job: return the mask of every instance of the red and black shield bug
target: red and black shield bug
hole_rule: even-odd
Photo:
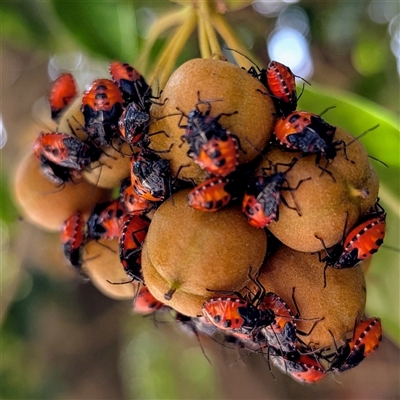
[[[88,145],[76,137],[64,133],[56,132],[50,133],[41,133],[34,142],[34,154],[40,159],[42,156],[54,164],[67,168],[74,169],[80,172],[92,162],[98,160],[101,153],[98,148],[88,146]]]
[[[41,153],[39,156],[41,171],[43,174],[49,181],[58,186],[61,186],[69,182],[74,183],[82,178],[81,172],[76,170],[60,166],[50,161],[45,157]]]
[[[269,346],[273,346],[281,348],[282,351],[290,351],[295,348],[297,341],[296,318],[284,300],[274,293],[268,291],[263,298],[259,306],[260,309],[268,309],[273,311],[275,315],[275,318],[273,323],[265,327],[262,331],[266,338]]]
[[[270,176],[257,176],[252,180],[246,189],[242,203],[242,211],[246,216],[251,225],[257,228],[263,228],[269,225],[271,222],[279,219],[279,203],[281,199],[280,192],[282,185],[286,182],[285,173],[280,172]]]
[[[262,332],[267,339],[269,346],[278,347],[285,352],[293,351],[298,347],[298,343],[302,342],[298,337],[298,335],[307,336],[311,334],[315,327],[323,318],[316,318],[314,323],[310,330],[306,333],[297,329],[296,321],[300,319],[300,314],[295,297],[295,289],[293,286],[292,299],[296,309],[296,314],[294,314],[285,301],[275,293],[269,292],[264,295],[259,306],[260,309],[269,309],[273,311],[275,315],[274,323],[265,327]],[[261,285],[256,277],[255,279],[257,284]]]
[[[249,291],[247,298],[243,297],[240,292],[230,291],[215,291],[213,292],[231,293],[235,297],[222,297],[210,299],[203,304],[202,309],[203,315],[212,323],[220,329],[230,332],[245,335],[249,338],[254,338],[260,331],[263,327],[273,324],[275,320],[275,313],[270,309],[266,307],[259,307],[265,295],[265,289],[256,278],[251,277],[251,267],[248,276],[258,287],[256,294]]]
[[[373,317],[363,321],[356,325],[351,339],[346,341],[345,345],[337,348],[333,359],[330,364],[329,371],[342,372],[356,367],[364,358],[372,353],[379,345],[382,339],[382,328],[380,318]],[[331,357],[328,354],[326,358]],[[334,340],[335,348],[336,344]]]
[[[297,381],[303,383],[309,383],[307,384],[315,383],[325,377],[327,373],[326,371],[319,362],[316,357],[312,356],[313,355],[302,354],[298,351],[284,352],[275,347],[271,346],[268,350],[269,357],[275,366],[280,369],[283,373],[287,374]]]
[[[216,298],[208,300],[203,305],[202,312],[205,317],[218,328],[222,330],[234,332],[246,335],[250,337],[254,336],[258,331],[267,325],[273,323],[275,316],[271,310],[261,310],[251,303],[241,298],[225,297],[227,298]]]
[[[267,348],[269,344],[267,340],[263,334],[261,330],[254,335],[249,337],[248,335],[235,332],[225,332],[224,339],[225,343],[233,344],[237,349],[243,349],[258,353],[262,352],[264,348]]]
[[[285,301],[279,296],[272,292],[267,292],[263,297],[258,308],[263,309],[272,309],[277,317],[274,322],[275,323],[265,328],[271,332],[279,333],[283,332],[285,326],[287,322],[291,322],[295,323],[295,316]]]
[[[119,199],[114,200],[102,203],[98,203],[94,208],[87,222],[87,236],[91,239],[111,239],[120,237],[122,219],[126,213],[119,200]]]
[[[186,154],[190,157],[203,169],[211,175],[220,176],[226,176],[235,171],[238,165],[239,154],[238,153],[240,145],[238,138],[233,135],[218,122],[222,116],[230,116],[237,113],[222,113],[215,117],[210,116],[211,108],[211,103],[208,101],[202,101],[200,98],[195,108],[186,115],[178,109],[182,114],[181,118],[178,124],[180,128],[185,128],[185,133],[181,137],[182,143],[187,141],[189,148]],[[203,113],[198,106],[201,104],[207,105],[207,110]],[[182,124],[183,117],[187,117],[187,124]]]
[[[139,290],[133,301],[133,312],[137,314],[145,315],[149,315],[166,306],[161,302],[156,299],[150,292],[146,286],[142,285]]]
[[[298,98],[296,90],[296,83],[295,79],[296,77],[288,66],[273,60],[268,65],[267,69],[261,69],[258,73],[254,67],[250,68],[249,71],[252,75],[260,80],[268,90],[268,93],[262,93],[269,96],[274,100],[278,115],[286,115],[296,110]],[[307,83],[303,78],[301,78]]]
[[[77,95],[77,86],[74,77],[69,73],[64,73],[59,75],[57,79],[53,81],[48,98],[50,104],[51,110],[51,118],[56,121],[62,112],[71,102]]]
[[[297,106],[297,99],[295,76],[289,67],[276,61],[271,61],[268,66],[266,72],[266,85],[270,92],[279,112],[285,115],[295,110]]]
[[[155,208],[155,203],[151,201],[145,199],[137,194],[133,189],[130,177],[126,177],[122,182],[120,188],[119,199],[121,204],[127,213],[138,215],[142,215],[147,213]]]
[[[337,129],[326,122],[318,115],[304,111],[296,111],[278,119],[274,128],[274,132],[277,139],[280,143],[290,149],[298,150],[304,153],[320,153],[324,154],[326,158],[333,159],[336,154],[336,147],[343,142],[333,142],[334,135]]]
[[[347,147],[367,133],[377,128],[378,125],[369,129],[351,141],[347,143],[343,140],[334,140],[334,136],[336,131],[336,127],[330,125],[319,116],[305,111],[296,111],[288,115],[280,118],[276,123],[274,129],[275,135],[280,144],[290,149],[301,151],[304,156],[310,154],[316,154],[315,164],[318,168],[327,173],[335,180],[331,172],[319,164],[323,156],[328,162],[333,160],[341,149],[346,160],[352,163],[355,163],[347,157]]]
[[[296,187],[292,188],[287,184],[286,174],[299,159],[294,158],[290,164],[281,164],[271,165],[271,168],[264,168],[261,175],[254,177],[246,188],[242,202],[242,211],[246,216],[250,224],[257,228],[263,228],[269,225],[270,223],[279,219],[279,208],[280,200],[287,207],[294,210],[301,216],[298,206],[291,207],[281,195],[281,191],[295,191],[302,183],[310,178],[303,179],[299,181]],[[278,172],[277,168],[281,165],[288,167],[285,172]],[[270,175],[266,175],[266,170],[273,168],[274,172]]]
[[[161,158],[153,152],[146,150],[142,150],[139,152],[134,153],[131,159],[131,180],[133,188],[136,194],[146,200],[157,202],[162,201],[167,198],[171,191],[172,181],[170,172],[169,161]]]
[[[87,109],[92,112],[105,111],[109,112],[113,110],[118,104],[122,105],[123,100],[118,88],[111,80],[107,79],[97,79],[88,85],[83,95],[82,104],[82,110],[83,112]]]
[[[150,222],[148,219],[132,214],[126,214],[123,219],[122,224],[121,233],[119,237],[119,254],[122,266],[129,277],[133,280],[142,280],[141,271],[141,253],[142,245],[145,239]]]
[[[324,288],[326,285],[326,270],[329,266],[335,269],[350,268],[357,266],[363,260],[370,257],[378,251],[384,240],[386,229],[386,212],[377,202],[373,211],[365,215],[347,235],[346,234],[348,216],[347,212],[344,225],[343,234],[341,242],[329,249],[326,247],[322,238],[316,235],[315,236],[322,244],[327,255],[323,259],[319,253],[320,261],[326,263],[324,270]]]
[[[109,69],[111,77],[117,86],[118,86],[124,100],[124,106],[126,106],[130,103],[140,104],[148,111],[152,102],[149,101],[152,95],[152,90],[143,77],[136,69],[129,64],[116,61],[110,63]]]
[[[354,163],[352,160],[348,159],[346,149],[352,142],[346,144],[343,140],[333,140],[337,128],[330,125],[319,116],[305,111],[296,111],[281,118],[275,123],[274,131],[276,138],[281,144],[290,149],[301,151],[305,155],[312,154],[316,154],[315,164],[318,168],[327,173],[335,180],[331,172],[319,164],[322,156],[329,162],[335,158],[339,150],[343,150],[345,158],[352,163]],[[359,137],[353,140],[357,140]]]
[[[336,264],[342,268],[348,268],[356,265],[363,260],[371,256],[378,251],[383,242],[386,231],[386,214],[382,207],[378,204],[376,205],[381,209],[373,214],[369,215],[367,219],[357,224],[347,235],[343,247],[343,251]]]
[[[64,255],[71,264],[73,266],[79,269],[82,267],[82,249],[85,242],[85,230],[86,224],[81,212],[77,211],[68,218],[63,224],[61,230],[61,241],[63,248]]]
[[[216,211],[225,206],[229,203],[232,197],[233,188],[231,186],[235,183],[227,177],[211,177],[190,191],[188,195],[188,204],[193,208],[200,211],[212,212]]]
[[[275,60],[270,61],[266,69],[261,69],[251,60],[245,55],[233,49],[227,49],[229,50],[237,52],[254,64],[255,66],[251,67],[248,71],[251,75],[260,80],[261,83],[267,88],[269,93],[262,93],[269,96],[273,99],[278,113],[281,115],[286,115],[297,109],[298,98],[296,90],[296,77],[302,79],[305,83],[309,83],[304,79],[293,74],[293,73],[289,67]]]
[[[238,148],[237,139],[230,135],[226,135],[222,134],[209,140],[201,146],[199,153],[195,157],[195,162],[204,170],[210,174],[223,177],[235,171],[238,164]]]
[[[140,106],[136,103],[133,102],[127,105],[120,118],[118,124],[120,132],[122,136],[126,142],[132,145],[142,145],[143,139],[147,139],[147,132],[150,118],[150,114],[146,111]]]
[[[118,121],[122,113],[123,98],[117,86],[110,79],[97,79],[90,84],[86,89],[83,95],[81,110],[84,116],[85,122],[85,129],[88,135],[97,146],[105,146],[110,145],[111,141],[114,136],[119,135]]]

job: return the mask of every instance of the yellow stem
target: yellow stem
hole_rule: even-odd
[[[204,0],[199,3],[199,18],[203,19],[204,23],[205,30],[207,35],[211,53],[213,57],[221,59],[226,59],[223,55],[219,44],[218,39],[213,26],[211,22],[211,14],[216,14],[215,10],[211,10],[211,5],[209,0]]]
[[[198,36],[199,46],[201,57],[206,59],[211,57],[211,52],[208,41],[204,20],[202,17],[200,10],[197,10],[198,22]]]
[[[186,44],[196,27],[197,20],[195,12],[188,19],[188,23],[184,28],[181,34],[182,36],[179,41],[176,42],[174,48],[173,48],[169,58],[166,63],[162,71],[160,78],[160,84],[162,88],[169,78],[172,72],[174,67],[175,67],[176,61],[179,55],[183,50]]]
[[[223,39],[228,47],[242,53],[252,61],[250,61],[238,53],[232,51],[232,55],[236,61],[238,65],[248,69],[255,64],[259,66],[261,65],[261,62],[248,50],[240,39],[235,33],[226,21],[225,17],[219,14],[213,14],[213,23],[216,29],[219,34]]]
[[[148,63],[151,50],[155,42],[159,37],[162,33],[171,28],[182,23],[186,18],[191,8],[191,6],[167,14],[156,20],[150,29],[149,33],[144,46],[141,51],[141,55],[137,63],[137,68],[141,71],[146,71]]]
[[[169,77],[176,62],[176,60],[196,26],[196,14],[192,8],[190,16],[188,15],[182,25],[176,29],[174,33],[170,37],[167,44],[163,50],[151,75],[149,81],[152,85],[157,79],[159,87],[163,87]]]

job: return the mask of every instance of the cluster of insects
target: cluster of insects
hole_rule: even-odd
[[[279,219],[279,209],[282,205],[302,215],[295,199],[297,189],[312,177],[301,179],[293,186],[289,185],[287,175],[300,160],[310,155],[316,155],[315,167],[336,182],[327,166],[341,151],[350,165],[346,150],[350,143],[335,139],[336,128],[328,123],[319,115],[297,109],[296,77],[288,67],[272,60],[266,69],[252,68],[247,72],[264,85],[266,91],[261,94],[272,98],[276,111],[273,138],[269,146],[299,153],[288,163],[275,163],[269,160],[266,149],[259,149],[259,157],[265,161],[261,169],[239,165],[239,155],[243,150],[241,140],[220,123],[220,118],[233,116],[237,111],[211,116],[212,101],[203,99],[201,91],[197,92],[197,103],[188,114],[178,108],[175,114],[180,116],[178,127],[182,130],[181,143],[189,146],[186,155],[206,173],[206,179],[198,184],[172,175],[169,160],[163,157],[171,148],[160,151],[151,149],[151,135],[169,135],[165,132],[148,133],[153,121],[151,110],[153,104],[163,106],[139,72],[128,63],[112,62],[109,67],[111,79],[103,78],[94,80],[83,93],[80,108],[84,121],[78,133],[71,125],[69,132],[45,132],[36,138],[33,148],[44,175],[57,186],[74,185],[86,169],[103,168],[100,159],[110,147],[129,159],[130,173],[119,185],[119,195],[114,199],[95,205],[88,218],[78,209],[64,223],[61,229],[61,240],[66,258],[78,271],[84,273],[83,247],[91,240],[114,239],[119,240],[119,258],[126,275],[126,282],[108,282],[112,284],[140,282],[134,301],[134,311],[141,314],[150,314],[171,308],[153,297],[144,282],[141,270],[141,252],[151,221],[151,214],[165,201],[173,201],[174,193],[183,188],[191,188],[187,199],[188,205],[199,212],[216,212],[231,203],[239,204],[250,225],[261,230]],[[264,355],[276,367],[300,382],[313,383],[325,377],[328,372],[342,372],[356,366],[378,346],[382,338],[380,318],[355,319],[353,331],[341,346],[334,341],[331,348],[315,349],[305,344],[301,338],[310,334],[299,330],[295,322],[302,318],[298,307],[293,311],[278,294],[266,291],[257,278],[248,276],[258,289],[254,294],[250,289],[245,295],[238,292],[215,293],[202,307],[202,315],[191,317],[175,312],[175,319],[195,332],[208,335],[223,334],[225,342]],[[349,227],[347,213],[341,242],[329,248],[321,237],[315,235],[325,251],[318,256],[326,268],[342,269],[355,267],[376,252],[382,244],[385,234],[386,214],[376,198],[376,204],[353,226]],[[78,94],[77,85],[72,74],[64,73],[53,83],[49,98],[52,118],[57,121]],[[285,192],[292,194],[294,207],[281,195]],[[130,148],[128,153],[122,150],[122,143]],[[313,327],[324,317],[316,316]],[[294,287],[292,301],[296,304]]]
[[[266,291],[257,278],[252,278],[249,273],[250,278],[255,282],[258,288],[256,293],[249,292],[245,297],[238,292],[224,293],[223,297],[215,297],[205,302],[202,308],[202,315],[198,317],[187,317],[173,310],[163,303],[154,298],[145,285],[141,286],[134,301],[134,312],[144,315],[149,315],[158,312],[170,312],[175,320],[184,328],[197,335],[211,336],[225,346],[233,346],[238,349],[244,349],[250,353],[260,354],[281,371],[301,383],[315,383],[327,376],[329,372],[337,373],[346,371],[355,367],[378,347],[382,338],[382,328],[380,319],[375,317],[365,319],[355,324],[350,336],[346,338],[343,345],[338,346],[333,338],[333,349],[329,347],[316,350],[305,344],[301,338],[309,335],[314,328],[323,318],[315,318],[312,327],[309,332],[304,332],[298,329],[296,321],[302,319],[295,298],[295,288],[293,288],[292,299],[295,305],[295,313],[283,299],[274,293]]]

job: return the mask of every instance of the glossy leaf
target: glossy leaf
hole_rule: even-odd
[[[66,2],[62,0],[52,0],[55,11],[62,22],[76,40],[90,50],[95,53],[105,58],[130,62],[137,58],[137,47],[138,37],[136,27],[136,18],[134,8],[132,2],[110,2],[106,1],[86,2]]]
[[[379,251],[373,258],[370,270],[366,276],[368,294],[367,299],[367,313],[371,316],[381,317],[384,331],[394,341],[400,344],[400,317],[398,312],[393,312],[399,303],[400,243],[400,145],[399,118],[395,115],[377,104],[351,93],[330,88],[313,87],[306,88],[299,102],[299,109],[305,110],[319,114],[329,107],[336,106],[335,109],[327,111],[323,118],[333,125],[339,126],[356,136],[378,124],[378,128],[368,133],[360,139],[366,148],[369,155],[374,157],[386,163],[388,168],[373,160],[371,162],[378,174],[380,181],[380,202],[387,212],[387,231],[384,244]]]
[[[383,161],[391,167],[395,167],[400,168],[400,159],[398,151],[400,147],[399,117],[375,103],[349,92],[341,91],[337,89],[325,87],[319,87],[314,84],[310,87],[305,88],[304,92],[300,99],[298,108],[319,114],[328,108],[334,106],[335,108],[324,113],[324,118],[330,123],[341,127],[356,137],[379,123],[378,128],[364,136],[361,140],[367,149],[369,154]]]
[[[16,43],[25,45],[46,47],[50,42],[52,38],[51,30],[49,29],[46,18],[47,13],[46,4],[32,1],[26,2],[8,1],[10,2],[2,2],[0,7],[1,29],[2,38],[8,40],[12,43]]]
[[[203,342],[207,342],[207,338],[203,337],[197,338],[194,333],[186,336],[184,332],[180,330],[176,322],[166,318],[161,314],[154,316],[153,322],[150,318],[146,320],[139,316],[134,318],[126,327],[126,336],[128,344],[121,353],[122,377],[129,394],[129,398],[154,399],[185,399],[190,398],[194,392],[197,399],[212,399],[217,398],[216,391],[215,374],[212,366],[204,356],[203,351],[207,352],[207,349],[202,349]],[[154,321],[159,321],[159,329],[154,329]]]

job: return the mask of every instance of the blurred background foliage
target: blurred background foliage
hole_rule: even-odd
[[[304,0],[268,1],[215,1],[230,10],[225,16],[238,37],[264,67],[272,58],[289,65],[296,74],[310,81],[300,100],[299,108],[318,113],[331,106],[337,106],[326,115],[328,122],[345,128],[356,136],[379,123],[380,127],[362,138],[370,155],[388,164],[388,168],[372,160],[381,180],[381,201],[388,214],[387,246],[375,256],[367,276],[368,294],[367,314],[381,317],[386,335],[380,350],[357,368],[339,377],[342,385],[329,378],[316,387],[302,387],[280,373],[274,381],[264,361],[225,349],[208,338],[197,339],[182,332],[169,322],[131,315],[129,302],[119,302],[106,298],[88,283],[81,283],[63,260],[56,235],[40,231],[19,219],[10,191],[17,155],[28,147],[32,138],[43,126],[45,117],[37,116],[51,80],[62,70],[72,71],[82,89],[94,78],[107,76],[108,60],[115,59],[136,64],[146,43],[149,27],[160,18],[179,9],[181,5],[165,1],[152,2],[142,1],[1,1],[2,82],[1,131],[2,164],[0,189],[1,301],[1,399],[19,399],[182,398],[263,398],[267,399],[290,398],[399,398],[399,251],[400,208],[399,82],[400,66],[400,11],[398,2],[381,0],[316,2]],[[193,33],[177,63],[199,56],[197,38]],[[149,55],[150,63],[154,62],[171,32],[167,30],[156,39]],[[201,346],[212,360],[210,365],[203,355]]]

